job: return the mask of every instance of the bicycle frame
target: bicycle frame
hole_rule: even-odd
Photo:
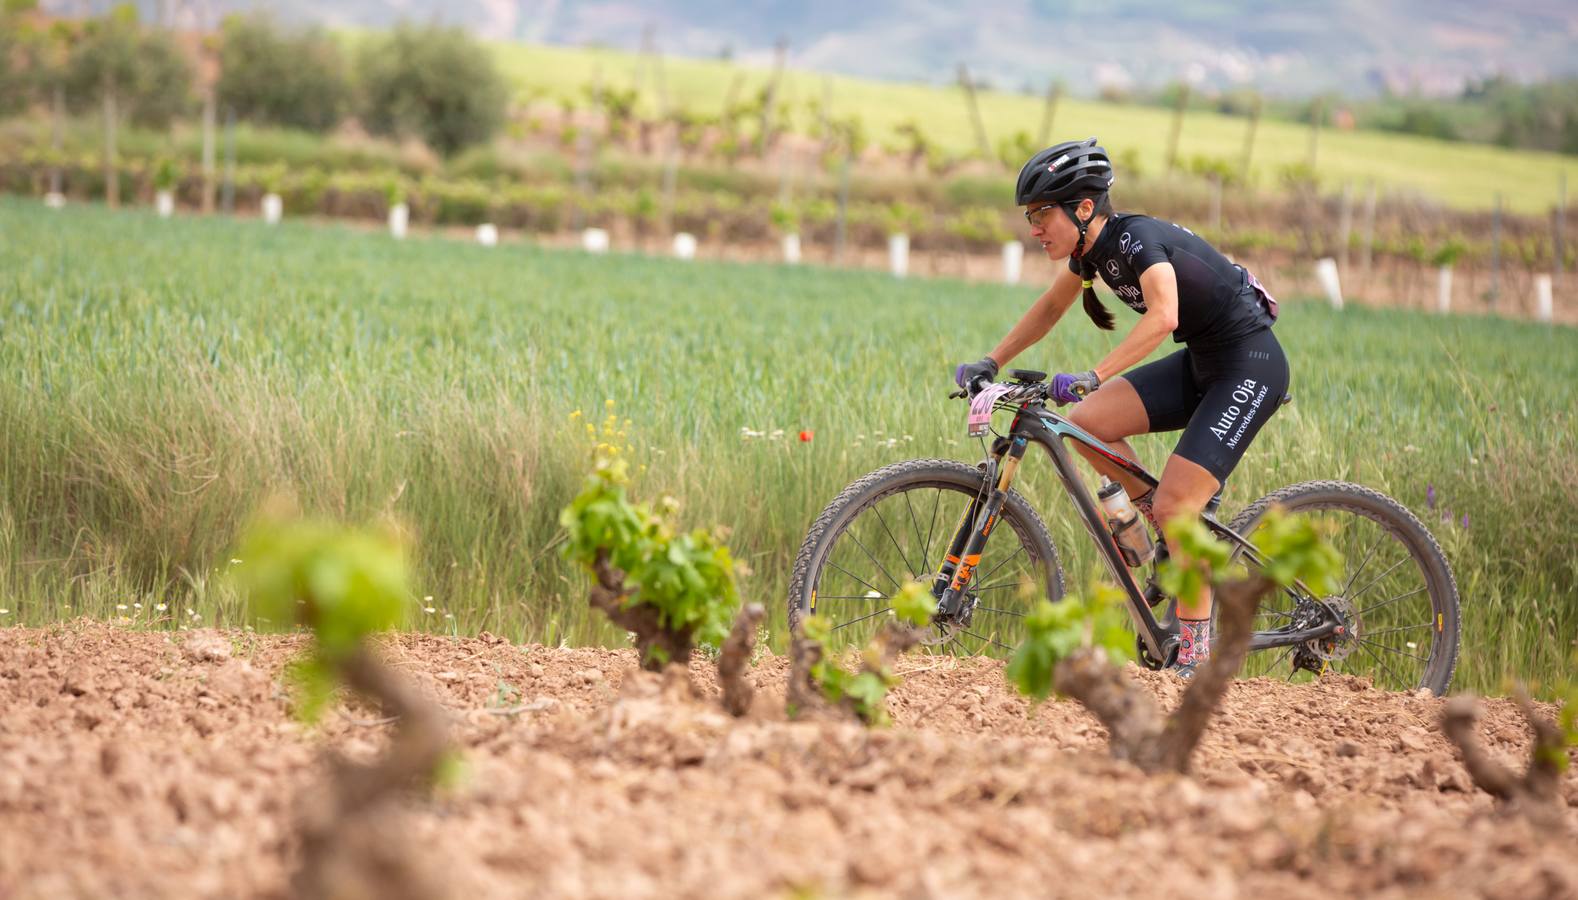
[[[997,475],[995,487],[970,505],[960,522],[933,587],[939,590],[939,612],[949,614],[957,612],[993,526],[1028,445],[1034,443],[1044,448],[1106,564],[1126,596],[1128,609],[1136,631],[1155,660],[1166,661],[1176,639],[1176,628],[1160,624],[1126,564],[1105,522],[1101,508],[1080,477],[1079,470],[1064,441],[1077,441],[1154,489],[1159,481],[1137,462],[1118,453],[1038,400],[1019,405],[1008,435],[995,444],[987,476]],[[1251,639],[1250,651],[1292,646],[1334,635],[1341,622],[1340,616],[1319,600],[1328,613],[1327,621],[1310,628],[1255,632]],[[1246,538],[1217,520],[1212,513],[1202,513],[1202,520],[1213,534],[1234,546],[1234,555],[1241,553],[1257,565],[1264,565],[1264,559]]]

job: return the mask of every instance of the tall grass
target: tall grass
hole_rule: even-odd
[[[410,240],[322,227],[155,217],[83,208],[61,212],[0,200],[0,609],[0,623],[41,623],[81,614],[151,623],[243,623],[226,579],[232,539],[269,494],[291,492],[303,508],[356,520],[392,514],[412,529],[418,556],[415,626],[554,642],[617,642],[621,638],[586,613],[582,579],[556,555],[557,512],[577,488],[591,444],[587,423],[646,465],[636,491],[679,498],[684,521],[730,526],[732,546],[753,571],[743,590],[781,616],[789,569],[808,521],[849,480],[884,463],[925,454],[974,460],[981,450],[962,436],[963,407],[945,400],[953,363],[988,349],[1028,303],[1034,290],[774,266],[701,263]],[[1285,483],[1316,478],[1354,479],[1396,496],[1425,516],[1449,552],[1464,599],[1463,686],[1495,690],[1507,674],[1549,679],[1561,671],[1578,627],[1578,473],[1578,332],[1494,319],[1452,318],[1291,302],[1277,330],[1293,361],[1295,402],[1272,421],[1229,486],[1229,509]],[[1074,584],[1100,571],[1048,468],[1037,459],[1020,482],[1050,522]],[[1020,362],[1050,369],[1086,369],[1117,339],[1072,318]],[[1158,436],[1138,441],[1141,454],[1159,465],[1172,441]]]

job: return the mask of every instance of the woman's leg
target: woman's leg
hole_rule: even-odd
[[[1122,376],[1108,381],[1072,409],[1068,416],[1069,420],[1128,459],[1136,459],[1133,449],[1124,438],[1147,432],[1149,421],[1144,404],[1132,385]],[[1077,440],[1072,444],[1098,472],[1122,484],[1131,497],[1148,492],[1149,486],[1127,474],[1119,467]]]
[[[1287,361],[1270,330],[1252,336],[1230,350],[1199,359],[1197,375],[1204,388],[1201,398],[1166,467],[1152,503],[1157,520],[1165,524],[1178,517],[1196,518],[1234,468],[1263,425],[1276,410],[1289,383]],[[1205,587],[1195,597],[1177,597],[1180,638],[1179,666],[1190,666],[1209,655],[1211,594]],[[1191,564],[1172,541],[1168,541],[1170,557],[1180,565]]]
[[[1211,498],[1221,486],[1221,481],[1203,466],[1175,454],[1170,457],[1164,470],[1153,501],[1153,511],[1158,522],[1165,524],[1177,518],[1193,519],[1198,518]],[[1178,617],[1182,620],[1210,620],[1212,597],[1209,586],[1205,586],[1196,597],[1178,597]],[[1167,542],[1170,559],[1186,565],[1187,556],[1181,553],[1175,542],[1168,538]]]

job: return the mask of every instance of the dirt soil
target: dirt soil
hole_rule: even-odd
[[[784,721],[785,659],[766,656],[751,674],[761,691],[750,719],[733,721],[719,711],[710,663],[691,668],[701,698],[635,670],[632,652],[512,645],[501,639],[401,635],[385,643],[385,655],[449,708],[466,761],[461,782],[430,800],[413,799],[384,815],[388,837],[458,897],[531,896],[1186,896],[1215,898],[1377,896],[1538,898],[1578,896],[1578,773],[1565,776],[1566,828],[1541,834],[1474,790],[1436,725],[1441,700],[1379,691],[1340,675],[1306,686],[1257,679],[1235,684],[1188,777],[1149,777],[1105,757],[1102,729],[1074,703],[1053,702],[1034,708],[1007,687],[998,661],[914,657],[889,703],[897,725],[872,732],[846,723]],[[325,746],[362,758],[378,751],[392,726],[355,704],[338,708],[313,730],[294,721],[281,671],[303,640],[232,632],[151,633],[83,623],[49,629],[0,628],[0,897],[287,897],[300,799],[326,777]],[[1529,734],[1510,702],[1491,700],[1480,733],[1509,762],[1523,759]],[[1181,687],[1162,675],[1134,673],[1167,704]]]

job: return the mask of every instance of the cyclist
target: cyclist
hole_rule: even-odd
[[[1078,403],[1069,420],[1132,459],[1136,455],[1125,439],[1136,434],[1184,430],[1154,491],[1081,445],[1075,444],[1099,472],[1121,483],[1152,524],[1199,515],[1218,491],[1262,426],[1277,409],[1289,385],[1288,363],[1271,329],[1278,307],[1255,278],[1186,228],[1148,216],[1114,212],[1108,194],[1115,174],[1107,153],[1093,139],[1056,145],[1032,156],[1017,178],[1017,201],[1048,258],[1069,263],[987,357],[956,368],[956,383],[970,390],[1046,335],[1083,291],[1083,308],[1099,329],[1114,329],[1114,317],[1093,291],[1097,273],[1123,303],[1142,315],[1132,330],[1089,371],[1056,374],[1050,391],[1059,404]],[[1177,597],[1180,644],[1175,669],[1187,679],[1209,655],[1211,596],[1208,588],[1196,597]],[[1133,369],[1169,335],[1185,348]],[[1171,558],[1182,561],[1178,548],[1169,542]]]

